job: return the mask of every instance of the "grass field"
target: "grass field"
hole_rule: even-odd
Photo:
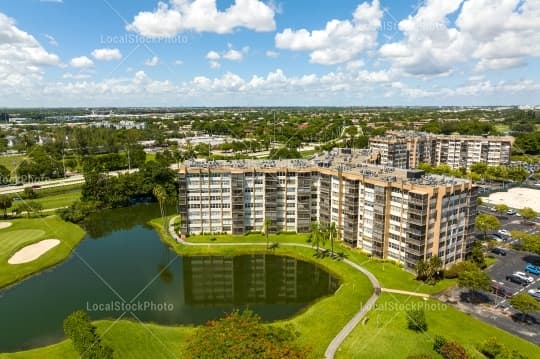
[[[79,227],[73,224],[64,222],[56,216],[34,219],[22,219],[8,220],[14,224],[11,227],[0,230],[0,288],[11,284],[39,271],[58,263],[67,257],[84,236],[84,231]],[[21,248],[44,239],[50,239],[55,238],[60,239],[62,243],[33,262],[15,265],[11,265],[7,262],[10,257]]]
[[[50,209],[64,207],[68,206],[81,197],[81,190],[75,190],[73,191],[47,196],[31,200],[31,201],[41,203],[44,209]],[[12,207],[7,211],[11,211],[24,201],[15,196]]]
[[[26,157],[25,155],[3,155],[5,156],[0,156],[0,165],[2,165],[9,169],[9,170],[13,171]]]
[[[427,354],[435,358],[442,358],[432,350],[435,336],[440,335],[451,341],[457,341],[466,348],[473,358],[484,358],[484,356],[476,350],[477,345],[491,337],[496,337],[498,342],[505,345],[509,348],[517,350],[528,358],[538,358],[539,348],[535,345],[482,322],[445,304],[431,300],[425,301],[421,298],[387,294],[383,293],[377,302],[376,306],[367,316],[367,323],[357,326],[341,347],[336,357],[341,359],[358,358],[380,359],[387,358],[405,358],[409,355],[416,354]],[[406,310],[421,306],[425,308],[428,331],[424,333],[417,333],[407,329]]]

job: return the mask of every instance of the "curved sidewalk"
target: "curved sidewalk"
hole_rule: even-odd
[[[373,293],[366,303],[362,305],[360,309],[355,315],[332,340],[325,352],[325,358],[330,359],[334,358],[336,351],[346,338],[359,323],[365,315],[373,306],[381,293],[381,287],[379,282],[373,274],[359,265],[347,259],[342,261],[368,277],[374,289]],[[181,239],[174,231],[174,221],[179,217],[173,217],[169,222],[169,226],[168,230],[170,235],[180,244],[188,246],[266,246],[266,243],[197,243],[187,242]],[[310,245],[298,243],[280,243],[280,246],[298,247],[307,248],[313,248]]]

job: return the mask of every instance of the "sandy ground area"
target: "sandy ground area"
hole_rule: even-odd
[[[0,222],[0,229],[4,229],[9,227],[14,223],[10,222],[2,221],[4,222]]]
[[[8,261],[9,264],[18,264],[27,263],[35,260],[59,244],[60,244],[60,240],[56,239],[47,239],[34,244],[29,245],[21,249],[14,254]]]
[[[494,204],[505,204],[512,208],[520,209],[526,207],[531,208],[537,212],[540,212],[540,190],[527,188],[513,188],[506,192],[499,192],[491,194],[488,198],[484,197],[482,198],[485,203]]]

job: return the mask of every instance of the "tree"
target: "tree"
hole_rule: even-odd
[[[7,211],[12,205],[13,201],[12,197],[11,197],[7,195],[0,195],[0,209],[3,210],[4,214],[4,218],[8,217],[7,216]]]
[[[311,225],[311,231],[309,237],[310,240],[312,244],[316,246],[316,251],[319,252],[319,247],[322,242],[323,247],[326,241],[326,238],[323,232],[323,228],[321,226],[318,222],[313,222]]]
[[[519,210],[519,214],[525,219],[528,220],[532,220],[536,218],[537,217],[537,213],[532,209],[528,207],[525,207]]]
[[[43,210],[43,206],[40,202],[32,201],[25,201],[18,206],[18,211],[19,213],[24,212],[26,212],[27,217],[29,218],[31,214],[36,215],[34,214],[40,215],[42,210]]]
[[[260,318],[251,311],[245,311],[241,313],[235,311],[216,321],[211,321],[196,330],[194,334],[187,339],[187,343],[184,350],[186,358],[191,359],[238,358],[269,359],[279,359],[283,358],[300,359],[308,358],[311,350],[296,343],[298,335],[290,326],[281,326],[265,325],[260,322]]]
[[[3,165],[0,165],[0,184],[4,185],[8,185],[10,183],[11,175],[11,171]]]
[[[509,209],[509,207],[505,204],[497,204],[496,206],[495,204],[495,209],[498,214],[502,215],[506,213]]]
[[[425,282],[430,284],[434,284],[440,277],[443,264],[441,259],[437,256],[433,256],[428,260],[421,260],[417,262],[416,266],[417,276],[417,280],[421,280]]]
[[[268,250],[269,246],[269,234],[270,228],[272,224],[272,220],[269,218],[265,218],[262,231],[264,234],[266,238],[266,247]]]
[[[540,311],[540,303],[535,299],[531,296],[525,293],[521,293],[514,296],[510,299],[510,303],[516,310],[520,311],[523,315],[531,313],[536,311]]]
[[[475,241],[473,244],[471,252],[469,257],[472,262],[476,264],[479,268],[485,268],[486,266],[484,255],[484,251],[480,241]]]
[[[159,205],[163,223],[163,228],[166,229],[166,203],[168,198],[167,193],[164,188],[160,185],[156,185],[153,189],[152,193],[153,193],[154,197],[158,200]]]
[[[80,310],[71,314],[64,320],[63,325],[64,332],[67,337],[70,338],[74,347],[79,353],[82,359],[113,359],[113,350],[109,347],[103,344],[100,337],[96,331],[96,327],[92,324],[88,315],[86,312]]]
[[[484,272],[478,268],[474,268],[463,272],[459,274],[458,279],[458,286],[462,288],[468,288],[470,291],[470,299],[477,291],[484,290],[490,290],[491,286],[491,281],[489,276]]]
[[[419,332],[423,332],[427,331],[427,324],[425,315],[425,311],[422,307],[417,309],[412,309],[407,311],[406,313],[408,325],[408,329],[410,329]]]
[[[494,231],[500,228],[500,223],[498,219],[494,216],[489,214],[482,213],[477,216],[475,220],[475,225],[477,229],[484,233],[484,239],[486,239],[487,233],[489,231]]]
[[[331,243],[331,252],[333,255],[334,251],[334,240],[337,239],[338,235],[338,231],[335,222],[333,222],[326,228],[326,232],[327,238]]]

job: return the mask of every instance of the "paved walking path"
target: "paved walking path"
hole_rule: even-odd
[[[380,284],[373,274],[359,265],[345,258],[343,262],[354,268],[368,277],[375,291],[366,303],[362,305],[359,311],[355,315],[336,336],[330,343],[325,352],[325,359],[333,359],[336,351],[346,338],[359,323],[368,311],[373,307],[381,292]],[[175,233],[174,226],[174,222],[179,217],[174,217],[169,222],[169,234],[180,244],[188,246],[266,246],[266,243],[196,243],[184,241]],[[307,248],[313,248],[310,245],[297,243],[279,243],[280,246],[298,247]]]
[[[385,288],[381,288],[381,291],[384,292],[398,294],[413,296],[425,298],[429,298],[430,296],[429,294],[414,292],[400,290],[394,289]]]

